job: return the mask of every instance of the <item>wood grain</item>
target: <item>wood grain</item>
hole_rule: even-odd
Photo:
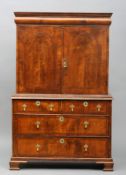
[[[68,63],[68,67],[63,69],[62,88],[62,93],[67,94],[65,93],[71,94],[69,93],[80,94],[107,94],[108,92],[108,59],[108,37],[107,39],[108,33],[108,28],[104,26],[82,26],[76,27],[70,26],[72,27],[65,27],[64,32],[64,59],[65,57]]]
[[[70,94],[108,94],[108,57],[109,53],[108,46],[109,25],[97,25],[92,23],[92,25],[84,24],[80,25],[82,20],[86,20],[86,24],[91,20],[95,20],[95,17],[98,16],[98,21],[105,22],[109,19],[110,21],[110,14],[104,16],[104,14],[100,14],[93,17],[92,19],[89,14],[89,19],[86,19],[85,14],[83,18],[79,17],[75,19],[72,15],[60,18],[52,17],[48,18],[44,16],[42,20],[42,16],[36,17],[17,17],[15,18],[21,18],[21,24],[17,24],[17,93],[42,93],[53,94],[57,93]],[[54,25],[29,25],[24,22],[32,20],[35,22],[34,20],[43,21],[49,21]],[[68,25],[63,26],[59,23],[57,26],[55,23],[55,19],[58,23],[58,20],[62,22],[65,21],[70,25],[70,20],[71,20],[76,24],[75,25],[67,26]],[[66,61],[67,67],[64,67],[64,60]],[[78,20],[79,26],[76,23]]]
[[[45,137],[42,139],[34,138],[36,139],[31,139],[27,137],[28,138],[19,138],[21,139],[16,138],[16,143],[17,145],[14,150],[14,156],[18,156],[39,157],[43,156],[46,157],[50,156],[51,157],[83,157],[88,158],[86,157],[99,158],[104,157],[104,158],[109,156],[108,147],[108,140],[106,139],[89,139],[71,138],[63,138],[64,140],[64,144],[60,143],[60,139],[63,139],[61,138],[55,138],[57,137],[49,138],[45,138]],[[84,145],[87,144],[88,146],[88,150],[86,151],[84,151]],[[40,147],[39,151],[36,151],[36,145],[39,144],[40,146]],[[30,149],[30,153],[29,151]]]
[[[109,136],[109,119],[108,117],[100,116],[91,116],[73,115],[41,115],[36,116],[32,115],[14,115],[14,127],[16,128],[15,132],[18,134],[25,134],[34,135],[39,134],[45,136],[45,135],[50,136],[48,135],[63,136]],[[37,126],[37,121],[38,123],[38,129]]]
[[[77,100],[77,101],[73,99],[73,100],[36,100],[31,99],[33,100],[13,100],[13,112],[16,113],[25,113],[23,114],[32,113],[38,113],[42,114],[47,113],[54,114],[52,113],[73,114],[95,114],[102,115],[100,114],[108,115],[112,112],[109,111],[109,108],[110,102],[108,101],[99,100],[95,101],[91,100],[90,101],[86,100]],[[39,102],[40,104],[40,106],[37,106],[36,103]],[[87,106],[84,106],[84,103],[87,103]],[[97,108],[100,106],[100,109]],[[25,104],[25,108],[24,110],[24,106]]]
[[[15,12],[15,22],[18,24],[41,24],[45,25],[49,24],[50,25],[54,24],[63,25],[76,25],[93,24],[109,25],[111,24],[111,20],[110,18],[112,14],[113,13],[59,13],[35,12]]]
[[[61,60],[63,56],[62,39],[62,32],[60,28],[58,27],[54,27],[48,26],[50,27],[36,26],[29,26],[19,25],[17,28],[17,92],[20,93],[52,93],[60,93],[61,91],[61,82],[60,84],[61,78]]]
[[[53,13],[45,12],[15,12],[15,21],[17,30],[16,43],[17,47],[16,52],[16,93],[12,98],[12,155],[10,163],[10,169],[17,170],[30,164],[50,166],[48,165],[71,165],[75,166],[89,164],[101,165],[104,171],[109,171],[113,170],[113,161],[111,156],[112,104],[112,96],[108,94],[109,90],[108,86],[109,70],[109,27],[111,23],[111,17],[112,13],[61,13],[57,12]]]

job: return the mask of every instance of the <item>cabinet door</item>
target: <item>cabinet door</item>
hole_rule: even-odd
[[[99,94],[97,93],[105,94],[107,93],[108,75],[107,76],[108,62],[108,27],[104,26],[97,26],[93,25],[95,26],[80,26],[72,27],[74,26],[64,28],[64,56],[63,65],[62,92],[65,93],[70,93],[79,94],[83,93],[88,94]]]
[[[55,26],[29,25],[18,25],[17,30],[17,92],[20,93],[60,93],[61,91],[61,65],[62,59],[63,37],[62,39],[63,34],[62,30],[59,27]]]

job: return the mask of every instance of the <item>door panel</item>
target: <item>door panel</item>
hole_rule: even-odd
[[[106,94],[107,92],[107,68],[108,64],[107,60],[108,52],[107,48],[108,38],[108,28],[105,26],[80,26],[78,27],[65,27],[64,30],[64,54],[63,67],[62,92],[65,93],[72,93],[77,94],[81,93],[90,94],[99,94],[97,93]],[[64,64],[64,60],[65,62],[65,67]]]
[[[35,25],[31,26],[25,25],[19,25],[17,29],[17,39],[18,37],[17,48],[18,52],[17,59],[18,59],[17,64],[17,92],[20,93],[60,93],[61,91],[61,66],[63,50],[63,40],[62,38],[63,34],[62,30],[58,27],[42,26]]]

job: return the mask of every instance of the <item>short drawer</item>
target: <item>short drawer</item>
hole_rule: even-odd
[[[109,119],[108,117],[100,116],[101,117],[95,116],[88,116],[88,117],[80,115],[43,115],[39,116],[29,115],[31,116],[25,115],[14,115],[14,125],[16,129],[16,133],[19,134],[34,134],[53,135],[61,135],[80,136],[84,135],[91,136],[108,136],[109,134]]]
[[[53,101],[49,100],[13,100],[13,112],[16,113],[58,113],[60,111],[61,103],[59,101],[51,100]]]
[[[68,138],[46,137],[43,138],[16,138],[16,141],[14,147],[14,156],[39,157],[70,157],[97,158],[104,158],[109,157],[109,140],[104,138],[99,139],[95,138],[88,139],[84,138]]]
[[[111,103],[109,102],[111,101],[100,101],[96,100],[82,101],[83,100],[79,101],[75,100],[77,101],[68,100],[70,101],[63,101],[62,104],[62,111],[65,113],[72,114],[70,113],[85,114],[106,114],[106,115],[110,113],[109,108]]]

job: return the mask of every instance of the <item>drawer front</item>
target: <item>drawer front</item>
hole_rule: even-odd
[[[47,115],[37,116],[19,115],[15,115],[14,118],[14,125],[17,129],[16,133],[19,134],[33,134],[60,135],[68,135],[72,136],[79,135],[84,135],[103,136],[108,136],[109,134],[109,126],[108,122],[109,118],[107,117],[102,116],[98,117],[91,116],[87,117],[79,115],[75,116],[76,115]]]
[[[110,109],[110,105],[111,103],[107,101],[89,100],[88,101],[78,100],[67,100],[63,101],[53,100],[14,100],[13,103],[13,112],[16,113],[38,113],[47,114],[47,113],[51,114],[56,113],[73,114],[96,114],[107,115],[111,113]]]
[[[49,138],[40,138],[42,139],[34,138],[35,139],[29,138],[16,138],[15,146],[14,151],[14,156],[22,156],[33,157],[31,156],[39,157],[43,156],[44,157],[72,157],[99,158],[103,158],[109,157],[109,140],[105,139],[106,138],[99,139],[95,139],[73,138],[61,138],[51,137]]]
[[[63,101],[62,104],[62,111],[65,113],[72,114],[70,113],[86,114],[108,114],[109,112],[109,105],[110,103],[106,101]]]
[[[14,100],[13,103],[13,112],[16,113],[32,113],[30,112],[35,113],[58,113],[60,110],[61,103],[59,101],[51,100],[53,101],[49,100]]]

